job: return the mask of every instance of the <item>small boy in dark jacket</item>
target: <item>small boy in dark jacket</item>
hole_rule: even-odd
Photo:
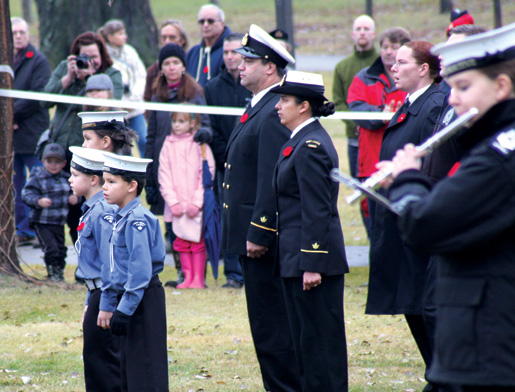
[[[71,194],[70,186],[68,180],[69,174],[63,171],[66,164],[66,155],[63,147],[55,143],[51,143],[45,147],[42,157],[43,167],[34,167],[31,172],[30,177],[22,192],[22,199],[30,208],[29,223],[35,230],[42,247],[49,280],[64,281],[64,271],[67,249],[65,245],[64,228],[70,204],[77,204],[78,198]]]

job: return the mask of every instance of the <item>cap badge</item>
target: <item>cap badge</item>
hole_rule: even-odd
[[[241,44],[244,46],[246,46],[248,42],[248,33],[246,33],[244,37],[242,39]]]

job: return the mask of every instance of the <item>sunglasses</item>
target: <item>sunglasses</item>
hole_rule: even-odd
[[[209,25],[211,25],[218,21],[218,20],[213,19],[209,18],[210,19],[199,19],[198,22],[199,25],[204,25],[206,21]]]

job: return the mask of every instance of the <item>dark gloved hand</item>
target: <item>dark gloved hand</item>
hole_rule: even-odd
[[[127,335],[130,316],[127,315],[117,310],[113,314],[113,315],[110,321],[110,325],[111,333],[116,336],[123,336]]]
[[[158,198],[158,191],[154,186],[148,185],[145,187],[146,193],[146,197],[147,203],[152,205],[157,204],[158,204],[159,199]]]
[[[194,141],[200,144],[208,143],[212,141],[212,136],[208,129],[204,128],[200,128],[196,133],[194,137]]]

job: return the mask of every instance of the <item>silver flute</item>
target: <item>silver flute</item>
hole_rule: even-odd
[[[424,156],[429,155],[434,150],[458,132],[462,127],[467,126],[470,122],[478,113],[478,109],[472,108],[466,112],[444,128],[427,139],[421,144],[415,147],[416,151],[424,152]],[[362,183],[361,184],[360,188],[369,189],[373,191],[378,189],[383,181],[391,177],[392,173],[391,169],[377,172]],[[349,204],[353,204],[359,200],[366,196],[365,192],[361,189],[353,187],[354,193],[346,198],[346,202]]]

